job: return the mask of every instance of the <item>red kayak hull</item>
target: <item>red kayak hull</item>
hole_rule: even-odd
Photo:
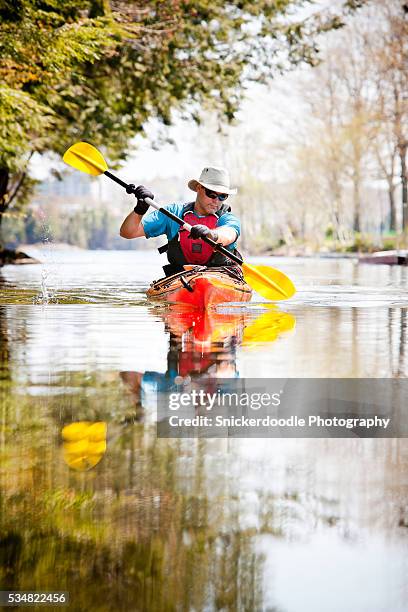
[[[157,281],[152,284],[147,292],[149,298],[156,301],[181,304],[193,309],[204,310],[215,307],[219,304],[231,302],[248,302],[251,298],[252,290],[244,281],[217,270],[206,269],[197,271],[192,270]]]

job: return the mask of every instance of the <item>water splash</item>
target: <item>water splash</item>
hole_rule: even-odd
[[[47,286],[47,279],[49,278],[49,274],[48,270],[44,268],[41,272],[41,292],[34,298],[33,303],[36,304],[45,305],[53,303],[58,303],[57,295],[56,290],[51,288]]]
[[[56,271],[56,262],[54,257],[53,246],[54,248],[52,229],[44,211],[40,209],[40,214],[42,222],[42,241],[44,246],[48,247],[48,252],[44,252],[45,257],[44,266],[41,272],[41,291],[34,299],[34,304],[39,304],[44,305],[58,303],[57,295],[56,282],[54,282],[59,280]],[[51,280],[54,287],[51,290],[50,283]]]

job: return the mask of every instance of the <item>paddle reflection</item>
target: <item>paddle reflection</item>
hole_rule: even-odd
[[[104,422],[77,421],[69,424],[63,427],[61,434],[63,441],[63,457],[66,464],[71,468],[78,471],[86,471],[93,468],[100,462],[106,451],[107,424]]]

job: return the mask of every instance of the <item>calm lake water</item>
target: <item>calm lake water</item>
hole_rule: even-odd
[[[407,268],[361,265],[343,259],[251,259],[280,269],[291,277],[299,290],[293,299],[272,308],[256,295],[249,304],[223,307],[213,316],[192,315],[146,302],[145,291],[151,280],[161,277],[161,258],[153,252],[103,252],[49,250],[28,250],[44,262],[40,265],[6,266],[0,270],[0,385],[1,587],[7,590],[69,590],[71,610],[173,610],[368,611],[408,610],[408,445],[404,439],[157,439],[155,425],[155,397],[170,381],[206,378],[406,378],[408,374],[407,337]]]

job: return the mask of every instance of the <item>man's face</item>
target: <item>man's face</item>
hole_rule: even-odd
[[[206,215],[214,213],[219,209],[222,204],[217,198],[211,198],[207,196],[205,189],[201,184],[198,184],[197,189],[197,194],[195,208],[199,214]],[[214,193],[219,193],[217,192],[211,192]]]

